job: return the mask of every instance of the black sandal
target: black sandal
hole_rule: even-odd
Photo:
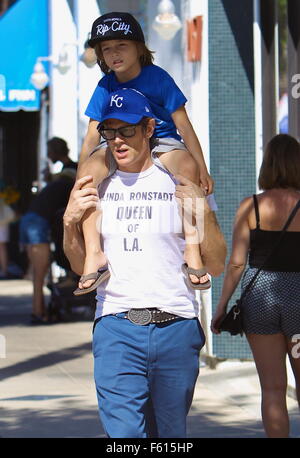
[[[93,284],[89,287],[85,288],[79,288],[79,287],[72,293],[77,296],[78,296],[86,294],[94,290],[103,282],[108,278],[109,278],[110,274],[109,270],[106,268],[90,274],[84,275],[81,276],[79,281],[83,283],[88,280],[95,280]]]
[[[196,269],[190,268],[185,262],[182,267],[184,272],[186,275],[187,280],[190,287],[196,290],[206,290],[210,288],[211,284],[210,279],[203,283],[200,283],[200,277],[207,275],[207,272],[204,267],[204,269]],[[194,275],[198,277],[199,279],[199,283],[193,283],[191,280],[189,275]]]

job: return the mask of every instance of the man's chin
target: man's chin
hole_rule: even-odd
[[[126,167],[130,167],[130,162],[131,162],[129,158],[128,157],[120,158],[114,157],[115,160],[117,165],[117,168],[121,170],[125,171]]]
[[[122,165],[126,164],[130,162],[128,159],[128,157],[115,157],[115,160],[118,165],[121,164],[119,165],[123,164]]]

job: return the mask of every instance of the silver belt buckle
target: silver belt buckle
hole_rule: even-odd
[[[139,325],[147,325],[151,322],[152,318],[151,313],[148,309],[131,309],[128,311],[127,318],[133,323]]]

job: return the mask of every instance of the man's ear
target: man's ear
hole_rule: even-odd
[[[150,118],[148,121],[146,130],[146,134],[148,138],[151,138],[153,135],[155,128],[155,120],[154,118]]]

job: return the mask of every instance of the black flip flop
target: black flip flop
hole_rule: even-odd
[[[93,284],[90,287],[86,288],[78,288],[72,293],[76,296],[78,296],[86,294],[94,290],[103,282],[110,277],[110,273],[108,269],[103,270],[103,269],[90,274],[84,275],[81,276],[79,281],[83,283],[88,280],[95,280]]]
[[[193,283],[190,278],[190,274],[194,275],[200,278],[201,277],[207,274],[207,271],[204,269],[194,269],[190,267],[189,267],[186,263],[182,265],[183,270],[186,275],[186,278],[190,287],[196,290],[206,290],[210,288],[211,284],[210,280],[205,281],[207,282],[201,283]]]

